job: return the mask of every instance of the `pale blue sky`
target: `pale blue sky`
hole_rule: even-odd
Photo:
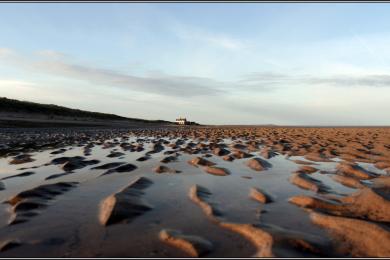
[[[294,3],[196,3],[154,3],[26,4],[0,4],[0,96],[45,103],[51,103],[88,110],[112,113],[130,117],[173,120],[179,115],[202,123],[233,124],[383,125],[390,125],[390,4]]]

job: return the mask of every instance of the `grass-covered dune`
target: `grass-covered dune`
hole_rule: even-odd
[[[156,123],[169,124],[172,123],[167,121],[161,120],[149,120],[134,118],[129,118],[120,116],[113,114],[86,111],[78,109],[69,108],[52,104],[43,104],[26,101],[15,100],[3,97],[0,97],[0,115],[15,114],[26,115],[27,119],[31,115],[44,115],[48,119],[55,119],[59,117],[71,118],[77,120],[89,119],[109,121],[129,121],[141,123]]]

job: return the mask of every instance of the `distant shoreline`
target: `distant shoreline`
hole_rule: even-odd
[[[213,128],[390,128],[390,126],[360,125],[335,126],[331,125],[330,126],[318,125],[266,125],[223,125],[198,125],[200,126],[191,125],[181,126],[173,124],[157,122],[142,122],[127,120],[102,120],[82,118],[68,119],[51,119],[28,117],[17,117],[19,118],[11,117],[5,117],[0,115],[0,130],[4,129],[29,128],[57,128],[61,127],[70,128],[86,127],[99,128],[126,128],[171,127],[175,127],[182,128],[180,127]]]
[[[282,125],[262,124],[253,124],[249,125],[245,124],[239,124],[235,125],[205,125],[203,126],[212,127],[217,127],[215,128],[222,127],[235,127],[233,128],[240,127],[255,127],[274,128],[390,128],[390,125],[336,125],[338,126],[332,125]]]

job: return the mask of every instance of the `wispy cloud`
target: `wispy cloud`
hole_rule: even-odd
[[[1,49],[0,54],[4,57],[9,57],[2,60],[35,72],[47,73],[51,75],[65,77],[69,79],[83,80],[94,84],[106,86],[123,88],[128,90],[146,93],[162,95],[185,97],[212,95],[220,94],[224,92],[221,88],[222,83],[208,78],[175,76],[163,74],[156,75],[150,74],[146,76],[140,76],[100,67],[73,63],[63,59],[63,54],[52,51],[46,51],[38,52],[38,57],[34,58],[30,58],[17,54],[11,50],[5,49]]]
[[[361,86],[368,87],[390,87],[390,74],[376,74],[354,75],[347,74],[329,75],[320,76],[304,75],[292,75],[280,73],[266,72],[259,72],[246,75],[241,78],[240,82],[249,85],[247,86],[260,85],[264,86],[281,85],[286,85],[290,84],[297,85],[329,85],[339,87],[357,87]]]
[[[224,94],[233,94],[242,91],[270,92],[282,88],[290,86],[312,86],[310,85],[345,87],[390,87],[390,74],[349,74],[327,75],[316,76],[301,74],[288,74],[281,71],[266,71],[248,74],[235,81],[225,82],[205,77],[183,76],[172,75],[155,72],[151,72],[142,76],[102,67],[75,63],[69,55],[51,50],[45,50],[34,53],[34,55],[23,55],[11,49],[4,48],[0,48],[0,56],[2,61],[26,70],[35,72],[48,74],[54,76],[58,76],[73,80],[78,80],[105,87],[113,87],[130,91],[155,95],[185,98],[208,96],[220,96]]]
[[[375,74],[373,75],[352,76],[348,75],[340,75],[325,77],[317,77],[307,78],[306,81],[307,84],[325,84],[344,87],[355,87],[359,86],[374,87],[390,87],[390,75],[384,74]]]

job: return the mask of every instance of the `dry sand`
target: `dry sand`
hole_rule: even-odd
[[[390,128],[348,128],[238,127],[161,127],[130,129],[98,129],[78,128],[56,129],[9,129],[0,131],[0,180],[0,257],[268,257],[390,257]]]

